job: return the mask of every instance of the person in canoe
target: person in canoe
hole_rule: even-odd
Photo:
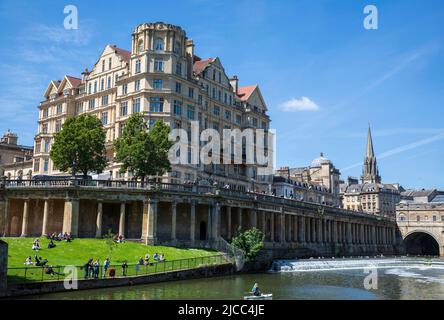
[[[261,296],[261,293],[257,283],[255,283],[252,289],[252,291],[251,291],[254,296]]]

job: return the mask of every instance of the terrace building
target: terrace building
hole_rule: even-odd
[[[132,179],[131,172],[119,173],[120,164],[114,161],[113,141],[120,137],[126,121],[133,113],[142,113],[150,127],[156,120],[162,120],[173,128],[182,128],[190,132],[192,121],[198,122],[200,131],[211,128],[220,132],[224,129],[240,129],[253,128],[269,130],[270,120],[265,102],[257,85],[241,87],[236,76],[228,77],[219,57],[202,59],[195,54],[195,45],[181,27],[160,22],[137,25],[132,35],[131,52],[112,45],[106,45],[91,70],[86,69],[81,77],[65,76],[62,80],[50,82],[44,94],[45,100],[39,104],[39,128],[35,138],[35,153],[33,167],[34,174],[54,175],[63,174],[55,168],[49,156],[54,134],[60,130],[67,117],[87,113],[97,116],[102,122],[106,131],[107,141],[107,156],[109,164],[103,177],[114,179]],[[172,171],[163,176],[163,182],[179,183],[198,180],[204,180],[221,185],[228,185],[233,189],[244,191],[254,188],[258,190],[266,190],[271,182],[271,176],[259,175],[257,165],[238,164],[204,165],[200,163],[173,165]]]

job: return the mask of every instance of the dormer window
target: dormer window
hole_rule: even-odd
[[[154,50],[157,51],[163,51],[164,49],[164,42],[162,38],[156,38],[154,45]]]

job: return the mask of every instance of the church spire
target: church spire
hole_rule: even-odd
[[[361,178],[362,183],[380,183],[381,181],[378,170],[376,157],[374,153],[373,143],[372,138],[370,124],[369,124],[367,140],[366,152],[364,161],[363,170],[363,174]]]
[[[375,157],[374,153],[372,137],[371,132],[370,123],[368,129],[367,143],[366,154],[366,158],[371,158]]]

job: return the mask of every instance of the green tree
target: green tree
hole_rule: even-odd
[[[50,156],[55,166],[62,172],[69,172],[72,176],[80,172],[86,177],[89,172],[94,172],[101,173],[107,165],[105,152],[106,153],[105,143],[106,137],[101,121],[96,116],[85,114],[73,117],[68,117],[62,127],[61,131],[54,135],[54,142],[51,149]]]
[[[146,177],[151,176],[161,176],[172,168],[168,156],[168,151],[173,144],[169,139],[170,128],[162,121],[156,121],[154,125],[149,129],[141,113],[136,113],[129,118],[126,123],[121,137],[114,142],[114,146],[116,154],[115,159],[121,163],[120,172],[132,171],[134,178],[139,179],[144,182]]]
[[[255,228],[241,232],[232,239],[231,245],[243,251],[245,255],[246,261],[250,261],[255,258],[260,251],[264,246],[264,240],[265,236],[262,232]]]
[[[109,252],[109,258],[112,259],[112,254],[114,250],[115,249],[116,249],[118,244],[117,244],[115,240],[116,236],[112,231],[111,229],[108,229],[108,232],[103,237],[108,248]]]

